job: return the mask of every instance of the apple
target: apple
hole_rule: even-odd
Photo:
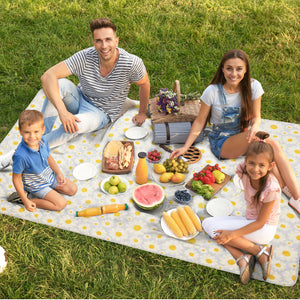
[[[117,186],[113,185],[108,189],[109,194],[118,194],[119,191]]]
[[[111,185],[108,180],[107,182],[105,182],[103,187],[105,191],[108,191],[111,186]]]
[[[116,175],[114,175],[110,177],[109,182],[111,185],[116,186],[119,184],[120,180],[120,178]]]
[[[124,192],[127,190],[127,187],[125,183],[123,182],[119,182],[118,186],[119,192],[123,193]]]

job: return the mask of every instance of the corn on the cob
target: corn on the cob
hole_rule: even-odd
[[[177,237],[182,238],[183,236],[183,234],[181,230],[177,224],[176,223],[174,219],[165,212],[163,212],[163,217],[166,223],[171,230]]]
[[[215,178],[215,182],[217,183],[221,183],[223,182],[225,178],[225,174],[218,170],[214,170],[212,173]]]
[[[200,232],[202,231],[202,227],[200,222],[196,215],[192,209],[191,207],[186,205],[184,208],[184,209],[192,221],[192,222],[197,230]]]
[[[181,219],[187,230],[190,235],[196,234],[197,231],[194,225],[189,217],[183,207],[178,207],[177,211]]]
[[[183,234],[183,235],[187,237],[189,234],[185,226],[182,222],[177,212],[177,210],[176,212],[175,210],[171,212],[171,216],[174,220],[181,230]]]

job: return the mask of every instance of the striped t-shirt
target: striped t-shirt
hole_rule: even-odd
[[[80,83],[78,85],[83,95],[91,101],[96,106],[100,108],[110,116],[112,122],[118,117],[124,102],[129,92],[130,86],[132,82],[136,82],[144,78],[146,70],[142,60],[138,57],[125,51],[123,48],[117,48],[119,51],[118,59],[111,73],[104,77],[100,75],[100,61],[98,53],[94,47],[90,47],[76,53],[64,61],[71,73],[76,75],[79,79]]]

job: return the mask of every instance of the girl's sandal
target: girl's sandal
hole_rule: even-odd
[[[248,257],[245,255],[247,254],[245,254],[237,258],[236,262],[240,269],[240,279],[241,283],[246,284],[250,281],[253,271],[255,263],[255,258],[252,254],[249,261]],[[245,259],[245,260],[247,263],[247,265],[242,267],[239,266],[238,263],[241,259]]]
[[[261,251],[256,255],[257,262],[258,261],[262,254],[266,254],[269,258],[265,263],[261,264],[260,264],[262,269],[263,275],[263,279],[266,280],[267,280],[268,276],[269,276],[271,264],[271,260],[273,255],[273,247],[271,244],[269,253],[266,251],[267,247],[261,247]]]

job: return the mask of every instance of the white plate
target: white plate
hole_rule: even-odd
[[[101,181],[101,183],[100,187],[103,192],[109,195],[111,195],[106,191],[104,189],[104,184],[109,181],[110,177],[115,175],[112,175],[108,177]],[[118,178],[119,176],[121,182],[125,183],[127,188],[125,192],[122,193],[118,193],[117,195],[126,193],[128,191],[129,187],[129,182],[123,177],[118,175]]]
[[[188,240],[193,238],[197,236],[199,234],[198,230],[196,234],[188,236],[188,237],[183,236],[182,238],[177,237],[168,226],[165,221],[163,217],[161,217],[161,226],[163,230],[165,233],[166,234],[174,238],[181,240]],[[178,209],[172,209],[166,212],[170,215],[172,211],[176,211]],[[200,220],[197,214],[196,215],[200,222]]]
[[[125,136],[129,139],[135,140],[137,139],[141,139],[147,136],[148,134],[148,130],[142,127],[136,126],[130,128],[125,132]]]
[[[244,190],[244,187],[241,179],[236,173],[233,179],[233,182],[235,186],[242,190]]]
[[[87,180],[95,176],[97,172],[97,169],[95,165],[90,163],[81,163],[74,168],[73,172],[73,176],[78,180]]]
[[[185,184],[186,180],[186,173],[185,175],[184,173],[185,177],[184,181],[183,181],[179,183],[175,183],[171,181],[169,182],[164,183],[159,180],[161,175],[163,174],[157,174],[153,169],[152,171],[152,178],[158,183],[162,185],[172,186],[175,185],[181,185]]]
[[[216,217],[217,216],[226,216],[230,215],[233,211],[233,207],[232,203],[228,200],[224,198],[214,198],[210,200],[209,200],[206,206],[206,209],[208,213],[212,216]]]

